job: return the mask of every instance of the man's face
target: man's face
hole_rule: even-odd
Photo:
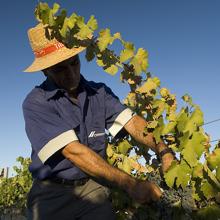
[[[79,84],[80,80],[80,61],[78,55],[77,55],[73,57],[72,57],[44,70],[45,74],[57,84],[57,86],[61,88],[66,90],[70,93],[75,91],[77,88]]]

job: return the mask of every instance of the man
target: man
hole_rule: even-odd
[[[151,182],[137,180],[122,171],[109,165],[105,160],[106,141],[104,136],[107,128],[113,137],[120,137],[122,131],[126,131],[137,140],[161,155],[163,171],[168,169],[174,157],[163,143],[156,145],[152,135],[143,136],[143,131],[146,126],[145,120],[135,114],[129,109],[121,104],[119,100],[105,84],[86,81],[80,73],[80,61],[78,55],[84,48],[67,49],[64,45],[54,40],[48,40],[45,36],[44,26],[40,24],[28,31],[31,45],[35,55],[35,61],[24,71],[31,72],[42,70],[47,78],[43,83],[32,90],[27,96],[23,104],[23,110],[27,134],[32,146],[32,162],[30,168],[34,181],[28,197],[28,218],[38,220],[53,220],[57,219],[70,220],[78,219],[82,220],[91,219],[116,219],[108,197],[108,189],[105,184],[119,187],[127,192],[132,198],[141,203],[158,200],[161,195],[160,188]]]

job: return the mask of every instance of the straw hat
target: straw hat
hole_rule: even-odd
[[[54,65],[67,59],[79,53],[85,49],[85,47],[74,48],[70,49],[66,48],[62,43],[58,42],[55,38],[51,40],[48,40],[45,35],[45,31],[44,26],[41,22],[37,26],[28,30],[28,35],[30,43],[30,44],[35,55],[35,59],[31,65],[23,71],[26,72],[34,72],[42,70]]]

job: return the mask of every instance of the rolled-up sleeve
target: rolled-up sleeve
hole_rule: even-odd
[[[134,116],[134,112],[120,102],[119,98],[115,95],[109,87],[105,86],[105,107],[106,123],[106,127],[109,131],[112,136],[115,137],[128,121]]]
[[[74,129],[77,125],[70,125],[64,122],[55,110],[50,106],[45,103],[47,102],[42,102],[35,100],[30,101],[26,101],[22,104],[25,123],[25,129],[30,142],[32,146],[32,150],[36,152],[43,164],[53,155],[69,143],[78,139]]]

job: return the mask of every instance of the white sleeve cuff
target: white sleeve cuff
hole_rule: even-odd
[[[78,139],[74,130],[69,130],[57,136],[51,140],[39,151],[38,156],[43,163],[48,159],[55,153],[59,150],[61,149],[68,144],[73,141],[78,140]]]
[[[134,115],[135,113],[128,108],[127,108],[124,110],[118,115],[113,124],[109,129],[110,134],[111,134],[114,138],[117,134],[124,126]]]

